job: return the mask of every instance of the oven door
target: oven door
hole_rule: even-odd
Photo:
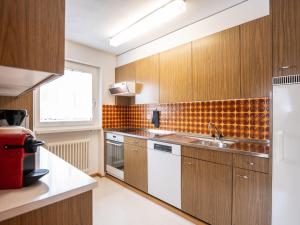
[[[106,140],[106,172],[111,175],[121,180],[124,180],[124,143],[108,140]]]

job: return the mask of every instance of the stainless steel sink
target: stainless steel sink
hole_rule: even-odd
[[[197,140],[191,143],[196,144],[197,144],[205,146],[209,146],[221,148],[226,148],[233,144],[237,143],[233,141],[223,140],[221,140],[205,138],[196,138]]]

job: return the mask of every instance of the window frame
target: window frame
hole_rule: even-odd
[[[40,122],[40,88],[34,89],[34,116],[33,114],[34,120],[34,130],[38,132],[44,132],[48,130],[50,131],[57,130],[55,131],[64,130],[70,130],[74,129],[78,130],[90,128],[92,130],[96,128],[102,126],[100,125],[101,117],[100,110],[101,106],[100,97],[101,90],[100,79],[100,75],[101,69],[100,67],[78,62],[71,60],[65,60],[65,68],[85,72],[92,73],[81,68],[89,70],[96,70],[92,74],[92,98],[93,103],[92,108],[93,106],[92,113],[92,120],[88,121],[69,121],[47,122]]]

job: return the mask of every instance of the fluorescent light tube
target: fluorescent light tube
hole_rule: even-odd
[[[143,34],[167,21],[184,12],[186,8],[186,4],[185,4],[184,0],[174,0],[169,3],[156,10],[135,23],[117,34],[110,39],[110,45],[116,47],[134,38]]]

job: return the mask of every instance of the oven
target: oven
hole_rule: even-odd
[[[107,173],[121,180],[124,180],[124,136],[112,133],[106,133],[105,140],[105,160],[106,166],[105,168]]]

